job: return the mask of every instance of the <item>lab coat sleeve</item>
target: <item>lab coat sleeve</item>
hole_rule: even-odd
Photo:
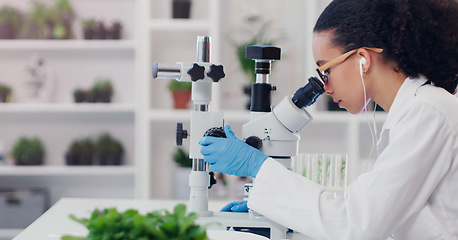
[[[377,160],[373,170],[359,176],[355,182],[348,186],[346,198],[336,198],[330,193],[325,191],[318,185],[301,176],[286,169],[272,159],[266,160],[258,174],[247,205],[252,209],[279,223],[314,239],[350,239],[354,240],[385,239],[410,219],[416,216],[425,205],[429,197],[444,175],[450,165],[453,143],[449,137],[451,129],[441,114],[428,105],[419,103],[407,107],[389,133],[389,143]]]

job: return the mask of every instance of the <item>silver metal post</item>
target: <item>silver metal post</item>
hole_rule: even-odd
[[[199,62],[210,62],[210,44],[211,40],[209,36],[198,36],[197,43],[197,54],[196,61]]]

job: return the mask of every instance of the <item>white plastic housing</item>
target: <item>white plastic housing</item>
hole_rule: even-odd
[[[276,117],[282,124],[285,127],[292,132],[299,132],[303,128],[310,122],[313,120],[312,116],[303,108],[298,108],[292,101],[292,97],[287,95],[273,110],[273,112]]]
[[[191,111],[190,132],[191,137],[190,140],[190,158],[195,159],[204,159],[200,151],[201,146],[199,144],[200,139],[202,138],[205,132],[209,129],[213,127],[223,127],[223,114],[220,112],[203,112]]]

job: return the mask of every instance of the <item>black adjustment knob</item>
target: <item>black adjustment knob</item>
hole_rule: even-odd
[[[245,58],[247,59],[268,60],[280,60],[281,54],[281,49],[277,47],[271,46],[266,46],[252,45],[254,46],[250,46],[246,47]]]
[[[181,123],[177,123],[176,130],[176,142],[177,146],[182,146],[183,140],[187,138],[188,134],[187,130],[184,130],[183,128],[183,124]]]
[[[210,136],[215,137],[226,138],[226,135],[223,128],[221,127],[215,127],[208,129],[204,134],[203,136]]]
[[[245,141],[247,144],[257,149],[260,149],[262,146],[262,141],[259,137],[255,136],[252,136],[248,137]]]
[[[205,77],[204,73],[205,71],[205,67],[201,66],[196,63],[194,63],[192,67],[187,71],[187,74],[190,75],[191,80],[194,81],[195,81],[206,78]]]
[[[216,180],[214,172],[210,171],[209,173],[210,179],[210,183],[208,187],[209,190],[213,185],[217,183],[217,180]]]
[[[212,82],[217,82],[221,79],[225,77],[225,72],[224,74],[223,66],[221,65],[216,65],[212,64],[209,68],[209,71],[207,72],[207,76],[211,78],[214,81]]]

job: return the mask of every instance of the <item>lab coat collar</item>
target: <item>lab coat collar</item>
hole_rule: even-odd
[[[382,129],[390,129],[392,126],[396,117],[399,113],[407,101],[415,95],[419,87],[425,84],[428,80],[422,76],[418,78],[409,78],[411,77],[406,78],[404,82],[398,91],[390,109],[389,113],[388,113],[384,124]]]

